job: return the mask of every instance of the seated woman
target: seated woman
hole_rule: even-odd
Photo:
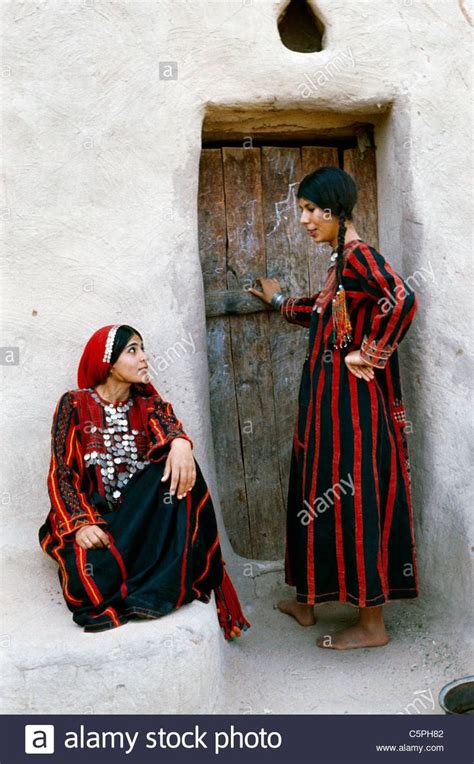
[[[129,325],[110,325],[97,330],[86,344],[78,369],[78,389],[64,393],[57,404],[52,425],[52,450],[48,482],[51,509],[39,532],[41,548],[59,564],[58,574],[65,599],[75,622],[87,631],[101,631],[123,625],[132,617],[158,618],[193,600],[208,602],[214,589],[218,618],[226,639],[231,640],[249,627],[222,558],[215,515],[210,495],[200,469],[192,454],[192,442],[174,414],[170,403],[163,400],[149,380],[147,356],[140,333]]]

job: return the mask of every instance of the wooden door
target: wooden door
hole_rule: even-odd
[[[296,196],[297,185],[303,176],[320,166],[331,164],[338,166],[338,147],[263,147],[258,148],[227,147],[203,149],[200,166],[199,203],[199,245],[206,300],[212,426],[219,494],[225,523],[231,544],[238,554],[248,558],[272,560],[282,558],[284,553],[285,515],[290,459],[300,375],[307,347],[307,332],[287,323],[275,312],[245,290],[259,275],[277,276],[286,295],[312,294],[321,288],[328,263],[323,251],[328,245],[314,245],[300,224]],[[360,215],[354,220],[360,235],[376,245],[375,166],[374,149],[368,149],[361,158],[356,148],[343,151],[346,168],[360,185]]]

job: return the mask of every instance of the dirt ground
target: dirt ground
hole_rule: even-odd
[[[443,625],[426,617],[417,601],[390,603],[386,608],[385,618],[391,641],[386,647],[354,650],[344,652],[318,648],[315,643],[316,637],[355,621],[358,612],[354,607],[333,603],[316,607],[317,624],[311,627],[302,627],[292,618],[275,609],[276,602],[281,598],[294,596],[294,590],[280,585],[269,594],[248,600],[245,609],[252,627],[242,637],[226,647],[224,687],[216,712],[246,714],[439,714],[438,693],[445,684],[472,672],[472,647],[455,632],[447,633]]]

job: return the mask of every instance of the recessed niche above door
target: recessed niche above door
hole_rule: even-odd
[[[323,44],[324,26],[307,0],[290,0],[279,17],[278,20],[278,28],[281,40],[284,46],[293,51],[307,53],[317,52],[323,50]]]

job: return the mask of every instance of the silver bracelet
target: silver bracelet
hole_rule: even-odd
[[[271,300],[271,304],[276,310],[280,309],[282,304],[286,298],[282,292],[275,292],[272,297]]]

